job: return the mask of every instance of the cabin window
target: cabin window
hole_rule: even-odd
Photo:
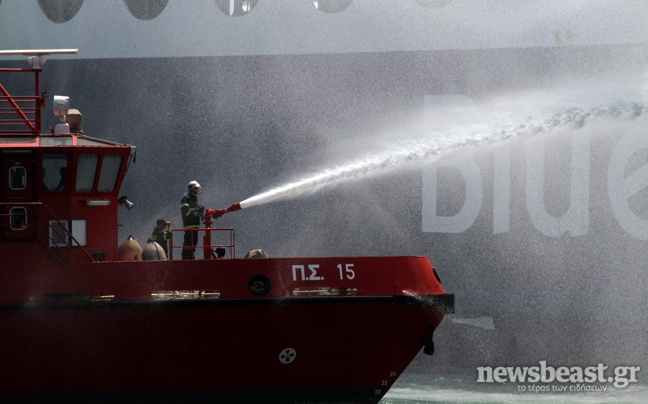
[[[74,246],[87,246],[87,224],[86,226],[87,221],[84,219],[73,219],[70,221],[71,227],[71,233],[74,238],[78,243],[74,242],[73,243]]]
[[[116,186],[123,158],[123,156],[118,154],[108,154],[103,157],[101,168],[101,173],[99,179],[98,188],[97,190],[101,192],[110,192],[114,190]]]
[[[12,166],[9,171],[9,183],[10,189],[15,190],[22,190],[26,188],[27,184],[27,173],[25,167],[21,166]]]
[[[96,174],[99,158],[98,154],[84,154],[79,156],[77,168],[76,191],[92,191],[94,187]]]
[[[87,221],[84,219],[74,219],[70,220],[49,220],[49,233],[50,237],[49,244],[50,247],[69,247],[70,245],[77,246],[87,246]],[[71,234],[76,242],[70,239]]]
[[[24,207],[12,207],[9,212],[10,214],[10,229],[18,231],[27,229],[27,209]]]
[[[44,191],[64,191],[67,172],[67,156],[64,154],[45,154],[42,159],[42,187]]]

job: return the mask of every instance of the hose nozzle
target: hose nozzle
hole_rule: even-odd
[[[226,209],[227,212],[234,212],[242,209],[240,205],[240,201],[239,203],[236,203],[231,206],[227,208]]]

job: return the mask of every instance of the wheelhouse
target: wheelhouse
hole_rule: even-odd
[[[29,51],[30,59],[31,69],[0,69],[0,74],[24,73],[35,77],[35,95],[12,95],[11,90],[0,85],[0,241],[8,248],[18,247],[15,243],[39,243],[49,252],[56,249],[56,255],[71,260],[117,260],[118,218],[117,207],[125,198],[119,198],[118,193],[129,166],[134,161],[136,150],[134,146],[88,137],[83,133],[81,113],[68,109],[68,97],[54,96],[54,112],[62,121],[49,133],[41,133],[41,108],[45,105],[46,93],[39,94],[39,75],[45,54],[58,53],[76,53],[75,49],[58,51]]]
[[[66,135],[44,135],[21,142],[3,143],[1,147],[0,162],[2,169],[2,188],[0,194],[3,219],[0,229],[0,239],[29,241],[33,239],[46,238],[49,247],[85,247],[97,259],[117,259],[115,241],[118,237],[118,193],[125,174],[135,155],[135,147],[70,134]],[[47,235],[37,234],[43,228],[47,229]],[[8,139],[0,134],[0,142]]]

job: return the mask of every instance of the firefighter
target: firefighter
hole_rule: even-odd
[[[170,228],[171,222],[167,221],[161,218],[157,220],[157,224],[153,231],[152,236],[152,240],[158,243],[162,248],[167,256],[168,258],[168,239],[172,238],[172,232]]]
[[[183,223],[183,227],[186,229],[198,229],[200,226],[201,215],[204,211],[204,206],[198,204],[198,200],[197,196],[198,192],[201,187],[197,181],[188,182],[187,192],[181,202],[181,212]],[[198,235],[198,230],[185,230],[182,255],[182,259],[194,259],[195,246],[197,245]]]

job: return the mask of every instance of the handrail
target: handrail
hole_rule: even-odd
[[[69,251],[81,251],[82,257],[91,262],[95,261],[88,252],[54,214],[49,207],[41,202],[8,202],[0,203],[0,207],[6,206],[17,207],[23,207],[32,206],[36,209],[42,209],[46,214],[43,220],[47,223],[46,230],[47,237],[43,237],[42,230],[43,224],[37,220],[38,216],[37,211],[31,214],[21,215],[17,215],[9,213],[0,213],[0,217],[26,216],[36,218],[33,222],[35,227],[42,231],[37,231],[33,234],[49,248],[62,253],[61,247],[78,247],[79,250],[70,249]],[[59,231],[62,229],[64,233],[60,240],[53,240],[50,234],[50,228],[60,237]],[[59,225],[59,229],[55,229],[50,223],[50,220],[54,220]],[[9,223],[1,225],[3,227],[11,227],[11,219]],[[63,254],[69,262],[71,260],[67,255]],[[30,221],[27,219],[27,226],[29,226]],[[52,241],[52,245],[48,244]]]
[[[41,109],[45,104],[45,93],[39,96],[39,79],[40,69],[24,69],[0,68],[0,73],[34,73],[35,85],[34,95],[11,95],[7,89],[0,83],[0,117],[0,134],[28,133],[36,135],[40,135],[41,129]]]
[[[218,256],[217,249],[222,248],[229,250],[229,258],[235,258],[235,228],[181,228],[179,229],[173,229],[173,233],[190,231],[193,232],[206,232],[203,236],[203,243],[194,245],[187,247],[192,249],[191,259],[196,259],[194,250],[199,248],[203,249],[203,258],[201,259],[208,260],[217,259]],[[219,232],[229,232],[229,244],[212,244],[211,240],[211,236],[214,231]],[[173,243],[174,238],[169,238],[169,259],[174,260],[173,253],[173,249],[185,249],[184,245],[175,246]]]

